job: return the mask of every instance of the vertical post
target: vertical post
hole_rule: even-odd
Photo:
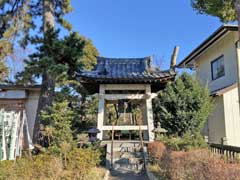
[[[6,160],[6,148],[5,135],[5,131],[4,116],[4,111],[2,108],[1,113],[1,134],[2,138],[1,140],[1,144],[0,149],[1,147],[0,151],[1,155],[0,153],[0,160]]]
[[[114,136],[114,125],[112,125],[111,139],[111,169],[113,169],[113,150]]]
[[[146,111],[147,112],[146,104],[145,100],[144,103],[142,105],[142,110],[143,114],[142,112],[143,118],[143,125],[148,125],[147,115]],[[148,132],[143,132],[143,137],[144,141],[146,139],[148,139]]]
[[[15,143],[16,139],[16,126],[17,122],[16,121],[15,114],[12,110],[11,115],[12,121],[11,125],[10,136],[9,135],[10,141],[10,148],[8,154],[8,159],[10,160],[14,160]]]
[[[236,53],[237,57],[236,55],[237,59],[236,57],[237,65],[237,77],[238,91],[238,97],[239,111],[239,118],[240,116],[240,41],[238,40],[236,44]]]
[[[1,137],[3,137],[3,128],[2,129],[3,119],[2,121],[3,117],[3,112],[4,111],[0,110],[1,119],[1,123],[0,125],[1,127],[0,128],[1,132],[0,130],[1,134]],[[0,142],[0,160],[2,160],[3,152],[3,138],[2,138]]]
[[[104,96],[105,92],[105,88],[104,85],[100,85],[99,90],[99,97],[98,112],[97,127],[100,131],[100,133],[98,133],[97,137],[99,140],[103,140],[103,129],[104,121],[105,101]]]
[[[147,96],[146,103],[146,113],[147,117],[148,129],[149,141],[154,141],[154,134],[153,129],[154,131],[153,115],[152,104],[151,89],[151,85],[146,85],[146,92]]]
[[[220,152],[222,157],[224,155],[223,151],[224,153],[224,138],[221,138],[221,151]]]
[[[237,75],[238,91],[238,96],[239,112],[239,118],[240,116],[240,41],[239,43],[240,39],[240,0],[235,0],[234,4],[235,10],[237,16],[238,26],[238,42],[237,40],[236,45],[237,59],[236,57],[237,65],[236,63],[237,67]]]

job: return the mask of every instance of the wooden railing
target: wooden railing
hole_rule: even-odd
[[[219,144],[209,144],[210,149],[212,153],[225,156],[226,157],[232,159],[240,158],[240,147],[231,146],[227,145]]]

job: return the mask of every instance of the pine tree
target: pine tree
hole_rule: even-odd
[[[222,22],[228,22],[237,20],[238,11],[237,6],[238,6],[240,1],[238,0],[223,0],[225,1],[219,0],[191,0],[192,6],[193,8],[201,14],[207,14],[218,17]]]
[[[81,36],[77,33],[72,33],[68,36],[60,40],[58,36],[58,30],[57,32],[52,29],[48,29],[43,38],[38,39],[39,46],[36,48],[36,52],[29,56],[29,60],[25,61],[26,66],[25,70],[17,75],[19,83],[33,83],[36,78],[47,76],[51,78],[50,84],[49,86],[49,82],[45,83],[43,82],[42,86],[46,89],[45,93],[51,93],[51,95],[47,94],[41,94],[45,102],[39,100],[39,105],[43,108],[39,108],[37,122],[35,122],[35,131],[36,141],[38,135],[39,125],[41,121],[40,115],[42,110],[46,109],[53,101],[55,94],[55,89],[56,85],[59,87],[72,88],[79,93],[80,85],[76,78],[76,75],[79,70],[85,67],[84,61],[83,63],[82,58],[86,54],[85,48],[89,41]],[[90,55],[96,58],[97,54],[90,54],[98,51],[92,46],[93,51],[87,52]],[[50,92],[49,87],[52,87]],[[44,79],[48,81],[50,79]]]
[[[64,19],[64,15],[72,11],[71,0],[0,0],[0,47],[1,53],[4,57],[12,52],[13,48],[14,40],[18,39],[21,46],[24,47],[29,43],[39,43],[38,38],[44,36],[42,35],[47,34],[48,29],[54,29],[56,23],[57,23],[69,30],[71,29],[71,25]],[[40,56],[41,62],[41,67],[45,67],[45,69],[38,69],[34,67],[39,67],[39,64],[34,63],[38,61],[29,61],[26,68],[25,73],[22,73],[22,82],[27,80],[28,83],[34,83],[32,76],[42,77],[42,84],[34,130],[34,135],[36,135],[39,128],[40,116],[40,112],[45,108],[52,105],[53,100],[54,92],[56,85],[56,80],[52,72],[53,72],[53,66],[49,64],[51,61],[48,57],[43,60]],[[87,69],[91,69],[96,60],[95,55],[98,54],[96,49],[90,40],[82,38],[82,41],[85,41],[84,51],[82,53],[82,58],[86,65]],[[42,19],[42,23],[40,26],[35,20],[38,18]],[[46,53],[41,52],[39,55],[47,54],[48,50],[45,47]],[[61,64],[54,67],[57,69],[62,68]],[[30,30],[34,30],[35,33],[29,33]],[[34,136],[34,142],[38,138]],[[52,60],[56,62],[56,60]]]
[[[177,78],[175,82],[169,83],[165,89],[159,93],[157,98],[153,101],[154,118],[156,122],[160,122],[163,128],[167,130],[169,135],[177,135],[181,136],[188,132],[194,133],[195,132],[199,132],[203,127],[204,123],[207,119],[210,112],[212,108],[212,102],[209,93],[208,89],[206,87],[202,87],[198,81],[191,76],[185,73],[184,73],[179,77]]]
[[[48,22],[51,26],[54,26],[55,22],[70,30],[72,26],[64,19],[64,15],[72,11],[71,0],[0,0],[0,49],[5,47],[7,42],[9,45],[9,47],[6,47],[6,54],[13,48],[13,39],[17,37],[21,38],[20,44],[24,46],[30,39],[30,35],[29,31],[33,29],[36,34],[43,31],[45,26],[45,29]],[[37,24],[36,19],[39,18],[43,19],[42,25]]]
[[[5,69],[4,73],[0,71],[0,77],[3,79],[7,71],[6,70],[6,66],[2,63],[5,57],[12,53],[14,48],[14,44],[18,41],[21,46],[24,47],[31,41],[29,30],[34,30],[35,33],[43,32],[44,28],[46,31],[46,25],[49,24],[53,27],[55,22],[60,24],[67,29],[71,29],[71,25],[63,18],[64,15],[72,11],[71,3],[70,0],[0,0],[0,54],[1,70]],[[39,17],[43,19],[43,24],[39,26],[35,20],[35,19]]]

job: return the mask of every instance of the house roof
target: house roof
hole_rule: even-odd
[[[106,83],[150,83],[158,81],[162,81],[174,78],[176,74],[174,70],[159,71],[159,69],[152,67],[151,62],[151,57],[137,58],[113,58],[97,57],[97,64],[93,71],[82,71],[79,73],[80,81],[85,83],[89,82]]]
[[[211,96],[221,96],[226,93],[238,87],[238,85],[239,84],[235,83],[233,84],[232,84],[228,86],[221,88],[217,90],[215,90],[211,92]]]
[[[226,34],[227,32],[232,31],[238,31],[238,26],[236,25],[223,25],[220,27],[213,33],[204,41],[196,48],[187,56],[178,64],[178,67],[183,68],[188,67],[192,67],[193,65],[193,63],[192,63],[196,58],[197,57],[202,53],[209,47]]]

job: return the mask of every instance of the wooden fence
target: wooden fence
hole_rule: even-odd
[[[240,157],[240,147],[231,146],[227,145],[219,144],[209,144],[210,149],[212,153],[225,156],[226,157],[229,159],[239,159]]]

